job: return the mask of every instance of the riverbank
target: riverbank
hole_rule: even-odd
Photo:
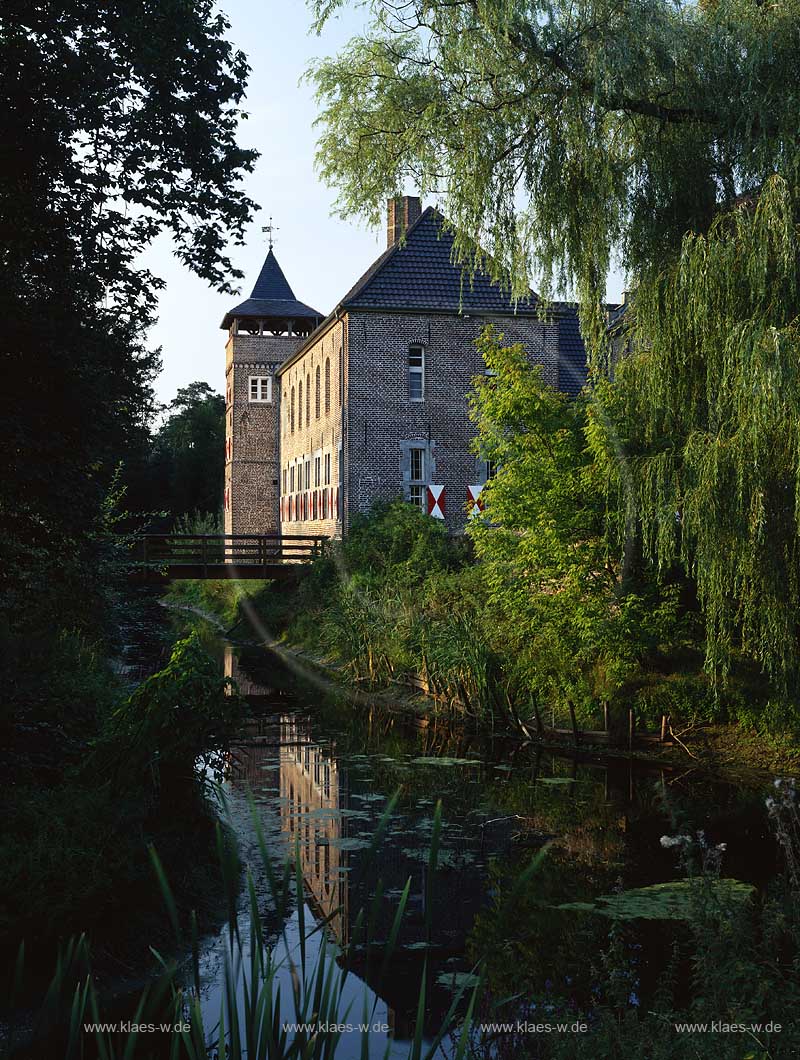
[[[419,725],[440,717],[457,718],[468,725],[513,733],[557,749],[576,748],[573,725],[578,729],[577,747],[585,754],[630,756],[671,767],[742,775],[791,774],[800,770],[800,748],[793,713],[758,703],[757,683],[751,675],[733,682],[726,690],[713,689],[692,653],[638,676],[626,696],[622,690],[611,708],[611,734],[593,735],[607,722],[599,703],[534,702],[495,645],[480,642],[480,628],[470,631],[462,622],[459,641],[443,647],[436,626],[445,610],[452,631],[458,589],[476,580],[475,570],[466,565],[455,571],[438,570],[439,611],[431,609],[429,587],[420,596],[424,603],[418,616],[410,612],[396,572],[402,561],[394,560],[380,578],[381,588],[394,582],[399,587],[393,598],[382,600],[375,581],[341,555],[317,562],[293,588],[262,582],[176,582],[169,589],[170,602],[212,614],[238,639],[253,638],[325,674],[327,678],[405,715]],[[626,739],[628,703],[634,711],[637,731],[649,734],[631,748]],[[662,716],[668,716],[672,733],[663,743],[657,739]]]
[[[115,642],[62,638],[34,675],[21,667],[0,756],[7,781],[0,796],[0,814],[5,822],[0,841],[0,891],[4,897],[0,919],[0,951],[5,967],[13,967],[20,943],[24,940],[26,993],[34,1001],[54,971],[58,947],[70,936],[87,935],[97,984],[112,994],[124,994],[150,980],[156,963],[151,947],[168,954],[176,941],[150,851],[156,851],[173,893],[180,922],[187,927],[193,910],[202,931],[220,922],[226,914],[217,849],[217,815],[207,794],[191,782],[172,785],[167,757],[183,746],[191,764],[197,752],[192,741],[205,736],[190,731],[174,739],[158,719],[158,700],[180,691],[181,666],[192,667],[191,681],[202,681],[202,653],[176,663],[177,631],[169,627],[155,594],[131,594]],[[141,732],[135,738],[123,723],[132,711]],[[206,674],[222,702],[224,689],[215,672]]]

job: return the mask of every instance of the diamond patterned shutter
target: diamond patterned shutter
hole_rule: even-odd
[[[469,516],[472,517],[479,515],[484,510],[485,505],[481,497],[482,485],[475,485],[471,486],[467,486],[467,508]]]
[[[435,518],[441,519],[445,519],[445,487],[442,485],[434,485],[432,484],[427,486],[427,506],[428,514]]]

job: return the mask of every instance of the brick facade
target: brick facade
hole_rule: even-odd
[[[466,278],[453,262],[452,237],[439,214],[406,197],[389,202],[386,250],[325,320],[295,299],[271,250],[251,298],[228,314],[222,324],[229,327],[225,533],[343,534],[355,514],[367,512],[376,501],[404,497],[445,522],[450,533],[463,532],[468,516],[468,495],[478,493],[490,469],[472,450],[476,430],[469,417],[468,396],[485,369],[475,341],[488,324],[509,344],[522,343],[532,364],[542,365],[545,382],[576,394],[585,380],[585,357],[574,308],[563,305],[546,321],[536,314],[535,294],[517,307],[485,273]],[[253,375],[271,379],[270,401],[253,401],[249,389]],[[257,334],[240,334],[237,322],[244,320]],[[299,318],[307,337],[295,337]]]
[[[276,374],[278,368],[299,346],[304,339],[282,336],[241,334],[232,329],[226,348],[226,447],[224,513],[224,533],[229,534],[279,533],[279,448],[280,388]],[[250,378],[269,379],[269,400],[251,400]]]
[[[463,532],[466,520],[467,487],[483,485],[487,471],[485,463],[470,451],[476,430],[468,415],[468,396],[485,367],[475,342],[485,326],[491,323],[508,344],[523,342],[532,363],[544,365],[545,379],[553,385],[557,379],[557,325],[545,324],[534,318],[465,317],[433,314],[366,313],[353,311],[348,315],[349,359],[347,403],[345,516],[368,511],[376,499],[388,500],[400,496],[410,499],[412,482],[410,449],[423,449],[423,484],[444,487],[443,506],[448,531]],[[411,401],[409,387],[409,347],[422,347],[424,364],[424,400]]]
[[[282,533],[341,535],[340,445],[342,440],[342,395],[344,388],[341,374],[345,365],[346,319],[332,321],[279,376],[282,404],[280,432],[281,495],[279,499]]]

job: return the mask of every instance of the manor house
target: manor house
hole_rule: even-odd
[[[421,209],[419,198],[403,197],[388,202],[387,248],[326,316],[296,299],[270,247],[251,297],[226,313],[226,451],[224,522],[225,534],[290,533],[342,536],[354,514],[367,512],[376,501],[404,497],[457,533],[480,507],[480,491],[493,469],[470,450],[475,431],[467,410],[474,379],[486,370],[474,341],[489,323],[510,343],[523,343],[532,363],[541,365],[546,382],[575,395],[585,382],[586,362],[574,305],[556,305],[545,321],[537,315],[536,295],[517,303],[483,271],[470,278],[453,260],[453,237],[434,208]]]

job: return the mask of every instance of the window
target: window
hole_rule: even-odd
[[[319,364],[315,371],[315,415],[316,419],[319,419],[321,415],[321,370]]]
[[[271,376],[249,376],[249,398],[250,402],[259,403],[272,403],[272,380]]]
[[[293,386],[291,389],[291,400],[290,421],[290,425],[291,433],[294,433],[295,429],[295,389]]]
[[[410,448],[409,453],[410,485],[409,494],[410,502],[420,508],[423,513],[427,512],[427,504],[425,478],[425,448]]]
[[[311,481],[311,463],[310,459],[305,461],[305,484],[304,488],[307,490],[310,489]]]
[[[303,420],[303,384],[301,379],[298,383],[298,428],[302,430]]]
[[[289,493],[295,493],[295,468],[293,465],[290,469],[290,486]]]
[[[424,347],[417,345],[409,347],[408,360],[408,375],[409,401],[424,401]]]
[[[330,413],[330,358],[328,357],[325,362],[324,401],[324,410],[326,416]]]
[[[314,460],[314,484],[315,488],[321,486],[321,465],[322,461],[320,456],[316,456]]]
[[[421,448],[412,448],[410,451],[410,478],[412,482],[419,482],[424,481],[425,475],[425,450]]]
[[[425,514],[427,510],[426,501],[426,486],[413,483],[410,487],[410,502],[417,507]]]
[[[485,472],[487,481],[495,477],[497,472],[497,465],[496,461],[492,460],[485,460]]]
[[[311,418],[310,412],[311,392],[311,377],[309,372],[306,377],[306,425],[309,426]]]
[[[331,482],[331,453],[326,453],[324,459],[324,485],[328,486]]]
[[[287,469],[284,467],[282,477],[282,491],[285,495],[287,492]]]

